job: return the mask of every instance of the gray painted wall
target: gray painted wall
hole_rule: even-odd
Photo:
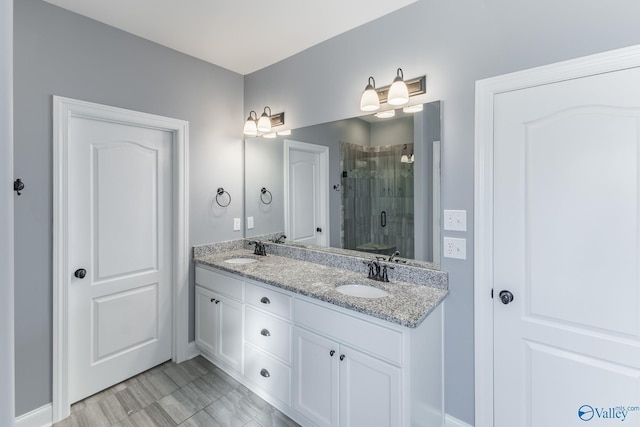
[[[15,296],[16,414],[20,415],[51,402],[52,353],[52,94],[187,120],[190,134],[190,246],[240,237],[241,232],[232,232],[233,217],[242,217],[243,205],[242,127],[243,109],[243,77],[239,75],[37,0],[15,1],[14,27],[15,64],[15,176],[23,179],[26,185],[24,194],[15,200],[15,257],[16,289]],[[233,196],[233,203],[227,209],[215,209],[212,204],[217,187],[224,187]],[[191,310],[193,314],[193,270],[191,276]],[[191,337],[193,341],[193,316],[191,316]]]
[[[3,184],[0,188],[0,281],[0,326],[0,382],[0,425],[12,425],[14,420],[15,397],[14,388],[14,243],[13,235],[14,219],[14,194],[10,184],[13,180],[13,77],[13,18],[13,0],[0,0],[0,7],[0,180]]]
[[[286,111],[288,125],[297,128],[359,115],[359,97],[371,74],[380,86],[391,83],[397,67],[402,67],[407,79],[427,73],[427,93],[421,101],[443,99],[442,184],[442,207],[446,209],[464,209],[468,211],[468,232],[456,234],[467,238],[467,261],[443,259],[442,268],[449,273],[451,294],[446,301],[445,359],[446,367],[446,404],[448,413],[468,423],[474,421],[473,259],[473,240],[474,82],[479,79],[620,47],[640,43],[640,26],[637,21],[640,11],[640,3],[633,0],[606,2],[595,0],[544,0],[521,2],[506,0],[460,0],[454,1],[420,0],[406,8],[327,41],[274,65],[245,77],[245,105],[270,105],[273,111]]]

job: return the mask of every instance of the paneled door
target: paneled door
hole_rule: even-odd
[[[285,232],[289,241],[293,242],[325,246],[329,246],[328,181],[328,147],[293,141],[285,141],[286,170],[285,188],[286,198],[286,209]]]
[[[493,179],[493,245],[494,426],[499,427],[530,426],[577,426],[640,425],[640,282],[639,174],[640,144],[640,68],[629,68],[498,93],[494,98]]]
[[[172,284],[172,202],[171,132],[132,124],[82,117],[70,117],[68,152],[69,244],[68,271],[70,278],[68,294],[69,314],[69,402],[75,402],[167,360],[172,358],[172,310],[171,306]]]

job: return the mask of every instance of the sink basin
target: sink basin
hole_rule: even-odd
[[[336,291],[337,291],[345,295],[363,298],[379,298],[384,297],[390,294],[386,291],[376,287],[364,284],[344,284],[336,287]]]
[[[253,258],[250,258],[239,257],[235,258],[232,258],[224,260],[225,263],[234,264],[248,264],[257,262],[257,260]]]

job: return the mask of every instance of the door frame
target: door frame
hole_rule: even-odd
[[[328,247],[330,244],[330,235],[331,231],[330,224],[329,171],[329,147],[320,145],[291,140],[284,140],[284,200],[285,222],[285,233],[290,236],[289,197],[289,183],[290,179],[289,174],[289,154],[291,149],[318,154],[319,159],[320,202],[322,207],[321,212],[324,217],[324,231],[322,234],[322,246]]]
[[[597,54],[482,80],[476,82],[475,113],[475,173],[474,196],[475,205],[474,226],[474,310],[475,364],[475,425],[481,427],[494,425],[494,367],[493,302],[491,295],[493,284],[493,184],[494,98],[497,94],[543,85],[640,66],[640,45]]]
[[[172,359],[178,363],[187,359],[188,351],[189,304],[188,294],[189,273],[188,228],[188,122],[180,120],[53,95],[53,291],[53,423],[65,418],[70,414],[70,403],[68,397],[69,328],[68,319],[68,294],[69,278],[66,269],[68,262],[68,153],[69,122],[71,117],[93,119],[116,123],[127,124],[171,132],[173,136],[171,157],[172,177],[172,238],[172,349]]]

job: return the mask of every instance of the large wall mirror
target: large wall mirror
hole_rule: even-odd
[[[292,130],[289,135],[279,135],[274,138],[258,137],[245,139],[245,237],[253,237],[282,232],[287,236],[285,243],[311,245],[360,251],[364,257],[390,255],[398,251],[400,258],[427,262],[437,267],[440,263],[440,175],[441,101],[423,104],[421,110],[412,112],[397,109],[393,118],[381,118],[374,115],[359,117]]]

